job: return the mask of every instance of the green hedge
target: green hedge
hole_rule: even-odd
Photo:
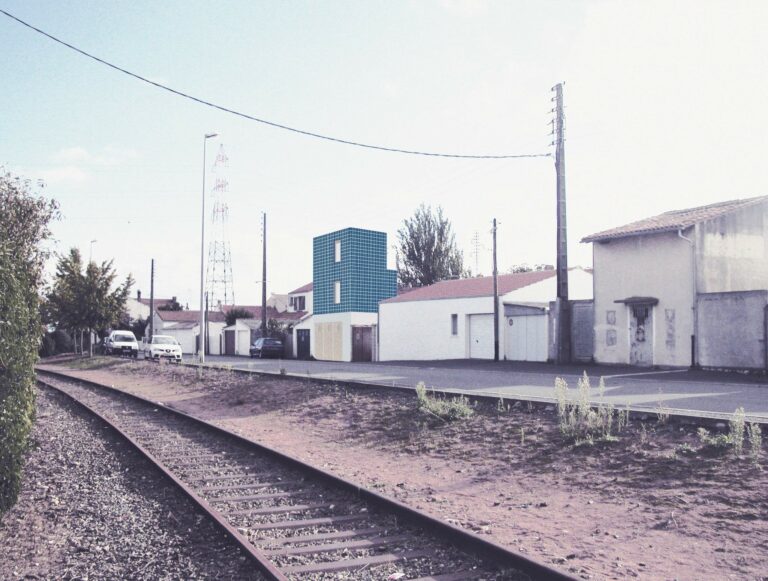
[[[29,436],[35,417],[34,367],[42,334],[39,292],[42,282],[42,268],[47,255],[40,243],[50,237],[48,222],[58,215],[56,203],[31,194],[28,183],[6,173],[0,175],[0,515],[15,503],[20,488],[22,467],[29,444]]]
[[[0,250],[0,514],[8,509],[15,501],[19,490],[22,466],[35,411],[33,367],[37,356],[37,343],[40,333],[40,325],[35,288],[29,286],[28,277],[7,253]]]

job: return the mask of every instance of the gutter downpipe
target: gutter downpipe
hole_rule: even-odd
[[[683,229],[681,228],[677,231],[678,237],[689,243],[691,247],[692,290],[693,332],[691,336],[691,369],[698,369],[698,344],[697,340],[698,332],[698,307],[697,303],[698,297],[698,286],[696,262],[695,241],[683,235]],[[695,232],[695,225],[693,227]]]

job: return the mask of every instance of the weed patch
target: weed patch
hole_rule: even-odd
[[[591,403],[591,388],[589,378],[585,372],[578,382],[576,400],[571,399],[567,383],[564,379],[557,377],[555,383],[555,394],[556,398],[560,432],[566,437],[573,440],[578,444],[591,444],[598,440],[612,441],[616,438],[612,434],[615,414],[614,405],[602,402],[605,389],[604,383],[601,377],[599,390],[600,400],[597,406],[593,407]]]
[[[422,381],[416,386],[417,404],[417,409],[422,412],[440,419],[444,421],[450,421],[469,418],[473,415],[474,411],[467,397],[461,395],[450,398],[440,397],[428,394],[425,384]]]

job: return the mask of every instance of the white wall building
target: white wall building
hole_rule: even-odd
[[[393,296],[397,293],[396,272],[387,268],[387,254],[386,233],[352,227],[313,238],[313,282],[289,293],[293,309],[304,309],[312,314],[302,317],[294,328],[294,355],[299,358],[311,358],[332,361],[370,361],[376,358],[377,314],[379,301]]]
[[[199,322],[200,312],[188,310],[176,311],[169,311],[155,310],[153,321],[155,335],[171,335],[181,344],[183,354],[193,354],[197,352],[197,338],[199,331]],[[209,311],[208,316],[208,322],[207,353],[215,355],[222,354],[222,330],[225,325],[224,315],[217,311]]]
[[[414,290],[381,302],[379,306],[379,360],[429,360],[474,358],[479,359],[494,359],[493,277],[478,277],[468,279],[448,280]],[[556,272],[552,270],[499,275],[499,359],[546,361],[548,350],[548,305],[556,296]],[[592,299],[592,274],[580,267],[568,270],[571,299]]]
[[[141,291],[137,291],[137,297],[128,297],[126,300],[126,311],[131,321],[136,321],[140,319],[148,320],[150,313],[150,299],[147,297],[142,297]],[[159,298],[154,298],[154,304],[155,308],[174,302],[176,297],[171,298],[173,299]]]
[[[768,368],[768,311],[765,307],[768,284],[768,195],[666,213],[586,237],[582,242],[593,242],[594,270],[595,360],[600,363],[618,363],[642,366],[688,366],[694,364],[716,367]],[[703,305],[707,316],[698,316]]]
[[[311,314],[313,311],[313,283],[311,282],[288,293],[288,306],[287,310],[290,312],[300,312],[302,311]]]

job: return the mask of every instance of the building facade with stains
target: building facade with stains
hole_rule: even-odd
[[[643,366],[684,366],[699,365],[713,368],[768,369],[768,195],[666,213],[585,237],[582,242],[593,243],[595,340],[594,357],[597,362]]]

